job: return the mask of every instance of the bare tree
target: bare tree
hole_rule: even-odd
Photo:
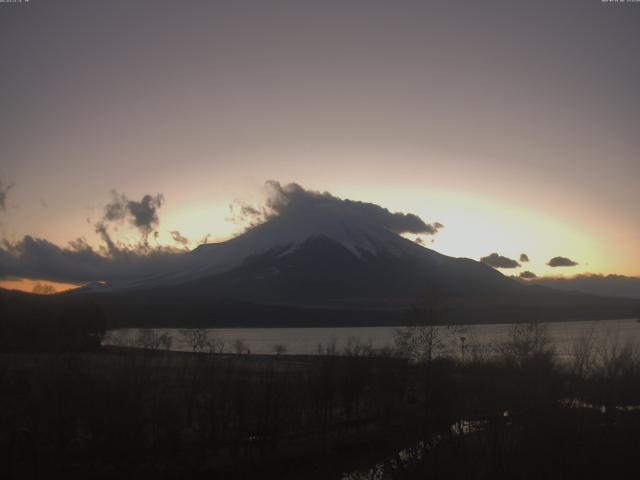
[[[337,353],[337,339],[332,336],[326,346],[321,342],[317,344],[317,351],[318,355],[331,356],[335,356]]]
[[[159,342],[161,346],[165,348],[165,350],[170,351],[173,341],[173,337],[166,332],[164,332],[159,338]]]
[[[482,364],[487,362],[491,356],[495,353],[495,349],[489,344],[484,342],[476,337],[473,331],[472,331],[467,334],[464,344],[461,339],[461,349],[463,349],[463,356],[462,361],[466,360],[474,364]]]
[[[640,357],[637,345],[633,341],[629,340],[622,343],[617,335],[613,338],[608,334],[606,338],[602,341],[597,350],[598,357],[597,361],[600,368],[601,376],[610,381],[624,376],[637,367]]]
[[[594,331],[593,328],[591,330],[572,342],[569,353],[571,357],[571,362],[569,365],[570,370],[573,375],[578,378],[584,378],[591,375],[596,365],[594,337]]]
[[[533,360],[551,360],[555,354],[555,349],[552,338],[549,332],[548,325],[537,321],[534,321],[526,323],[516,324],[511,327],[508,340],[499,347],[499,351],[504,359],[508,362],[521,366],[526,362]]]
[[[365,345],[359,340],[361,339],[351,336],[353,337],[348,337],[345,345],[343,348],[343,356],[352,356],[356,357],[358,356],[362,356],[365,349]]]
[[[425,301],[423,308],[415,308],[410,312],[409,319],[410,325],[394,329],[394,342],[399,355],[416,361],[429,363],[439,354],[444,353],[451,340],[456,338],[459,331],[458,326],[444,325],[444,307],[440,298],[432,296]]]
[[[207,333],[207,329],[197,328],[195,329],[185,329],[179,330],[184,340],[192,349],[194,353],[206,347]]]
[[[431,362],[433,359],[438,349],[443,347],[443,336],[439,327],[432,325],[412,325],[414,326],[399,327],[394,332],[394,342],[399,353],[403,356],[418,362]]]
[[[273,346],[273,350],[276,355],[279,356],[287,352],[287,346],[284,344],[277,344]]]
[[[205,343],[208,349],[210,354],[216,353],[217,354],[223,354],[226,346],[226,340],[222,337],[217,335],[211,331],[207,331]]]

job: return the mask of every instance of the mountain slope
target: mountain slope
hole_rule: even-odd
[[[508,294],[527,291],[526,287],[505,277],[486,265],[467,259],[454,259],[420,247],[414,248],[411,241],[398,237],[393,249],[364,250],[357,247],[352,251],[334,239],[322,235],[309,238],[294,248],[287,246],[274,248],[262,254],[250,256],[239,267],[218,275],[214,275],[185,283],[178,289],[222,297],[239,298],[245,300],[275,303],[306,304],[310,303],[321,304],[352,303],[358,300],[362,303],[378,303],[386,299],[411,300],[429,295],[467,295]]]
[[[121,326],[331,326],[389,325],[405,323],[408,310],[424,303],[425,299],[438,299],[447,311],[443,321],[455,323],[500,322],[524,321],[532,319],[547,320],[625,318],[640,312],[640,301],[566,293],[542,287],[523,285],[476,261],[447,257],[425,249],[413,250],[411,254],[385,251],[351,251],[335,240],[324,236],[315,236],[292,248],[288,246],[275,247],[263,253],[249,256],[237,267],[221,273],[204,276],[183,283],[102,293],[84,293],[102,305],[112,322]]]

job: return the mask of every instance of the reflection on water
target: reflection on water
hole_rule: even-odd
[[[254,354],[272,354],[277,350],[276,346],[280,346],[280,353],[289,354],[317,354],[321,344],[323,351],[333,351],[340,353],[357,344],[379,349],[393,346],[395,327],[356,327],[332,328],[263,328],[207,329],[208,337],[215,340],[217,347],[214,351],[223,351],[227,353],[235,353],[242,344],[242,351]],[[549,323],[549,330],[559,357],[570,355],[576,342],[589,334],[596,343],[602,341],[616,341],[623,344],[640,340],[640,324],[635,318],[603,321],[581,321]],[[489,347],[501,344],[508,340],[510,330],[513,324],[486,324],[461,326],[446,333],[447,342],[442,348],[441,354],[459,354],[462,350],[477,347]],[[106,345],[133,346],[142,331],[138,329],[123,329],[110,332],[104,342]],[[166,334],[171,338],[170,346],[171,350],[192,351],[193,347],[181,329],[158,329],[154,331],[159,335]],[[208,346],[201,346],[199,350],[208,351]]]

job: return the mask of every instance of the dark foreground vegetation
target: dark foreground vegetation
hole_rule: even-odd
[[[339,350],[335,345],[320,345],[316,356],[286,356],[286,345],[277,345],[272,356],[249,355],[241,340],[230,346],[199,328],[181,331],[194,353],[171,352],[172,338],[158,331],[140,330],[130,348],[101,347],[107,325],[101,311],[89,302],[70,302],[66,297],[35,299],[17,294],[0,300],[0,477],[11,479],[55,478],[154,479],[174,478],[381,479],[539,479],[640,478],[637,449],[640,444],[640,359],[636,346],[618,338],[597,344],[589,336],[582,339],[568,358],[559,358],[543,324],[529,323],[515,326],[507,342],[489,347],[473,342],[456,329],[436,326],[443,323],[440,309],[415,310],[409,318],[416,325],[397,329],[394,347],[378,350],[354,340]],[[453,337],[455,347],[448,352],[441,347]]]
[[[514,328],[508,342],[487,350],[470,342],[458,352],[436,357],[434,351],[450,331],[422,325],[399,330],[394,350],[378,351],[354,341],[342,352],[324,345],[317,356],[267,356],[168,352],[159,347],[142,349],[104,348],[91,352],[7,352],[0,354],[0,448],[4,478],[157,478],[399,479],[430,478],[455,479],[513,478],[532,479],[637,478],[640,473],[637,451],[640,440],[640,364],[635,347],[618,340],[595,346],[589,337],[580,342],[570,360],[559,362],[543,325],[529,324]]]

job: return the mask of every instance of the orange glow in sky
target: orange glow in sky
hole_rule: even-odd
[[[0,288],[11,290],[15,290],[45,295],[53,294],[74,289],[79,287],[79,285],[43,280],[21,279],[10,279],[6,280],[0,280]]]

